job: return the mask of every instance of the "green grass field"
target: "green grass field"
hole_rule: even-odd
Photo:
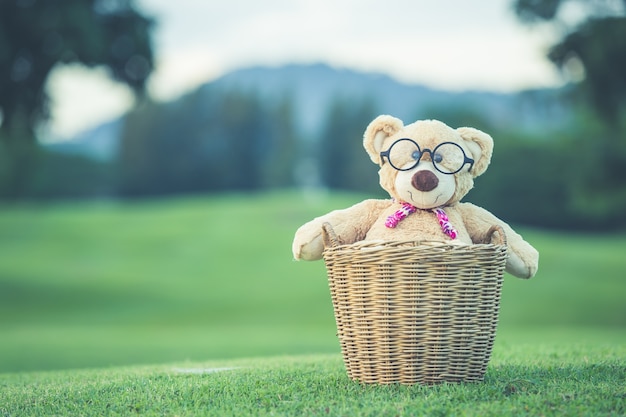
[[[0,404],[0,416],[51,416],[162,415],[245,416],[446,416],[454,415],[473,416],[620,416],[626,413],[624,385],[624,348],[589,345],[540,347],[534,344],[510,350],[496,350],[483,384],[445,384],[434,386],[368,386],[349,381],[339,355],[305,355],[212,362],[172,364],[161,366],[13,374],[0,375],[0,385],[4,399]]]
[[[517,410],[521,414],[587,415],[624,415],[626,396],[626,302],[626,234],[604,236],[519,230],[541,253],[539,274],[529,282],[505,275],[498,334],[485,384],[432,387],[362,387],[349,381],[343,371],[323,262],[292,262],[291,240],[298,225],[332,209],[345,207],[364,198],[359,195],[331,195],[314,199],[294,192],[248,196],[225,196],[128,203],[105,202],[6,207],[0,209],[0,415],[129,414],[184,415],[214,410],[214,415],[311,414],[354,415],[438,414],[499,415]],[[230,371],[207,374],[186,374],[175,368],[237,367]]]

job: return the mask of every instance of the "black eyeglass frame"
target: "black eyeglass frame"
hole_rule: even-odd
[[[384,158],[386,158],[390,165],[395,169],[399,171],[408,171],[414,169],[419,163],[424,153],[428,153],[430,156],[431,162],[436,170],[447,175],[452,175],[457,173],[462,170],[465,165],[469,163],[470,164],[469,171],[473,167],[474,159],[468,157],[462,147],[456,143],[452,142],[443,142],[437,145],[433,150],[427,149],[423,149],[413,140],[409,138],[400,138],[392,143],[387,151],[380,151],[381,162],[384,162]],[[458,169],[452,172],[446,172],[439,168],[433,157],[438,149],[442,146],[448,144],[454,145],[459,148],[464,156],[464,160]],[[420,154],[419,158],[417,158],[412,166],[405,168],[397,168],[391,161],[389,155],[392,148],[400,141],[408,141],[414,144]]]

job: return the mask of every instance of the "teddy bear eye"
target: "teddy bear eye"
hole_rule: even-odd
[[[411,155],[413,159],[417,161],[418,160],[421,158],[422,154],[419,150],[415,150]]]
[[[433,157],[433,161],[436,163],[441,163],[443,160],[443,155],[437,152],[438,153],[435,153]]]

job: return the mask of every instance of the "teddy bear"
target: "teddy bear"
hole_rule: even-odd
[[[462,244],[482,243],[487,231],[494,225],[499,225],[505,232],[508,256],[505,270],[516,277],[527,278],[534,276],[538,268],[538,252],[507,224],[485,209],[460,200],[473,188],[474,178],[484,173],[490,163],[493,149],[493,140],[491,136],[475,128],[463,127],[455,129],[438,120],[419,120],[406,126],[399,118],[383,114],[374,119],[364,131],[363,145],[371,160],[379,166],[379,181],[382,188],[389,193],[392,199],[367,199],[348,208],[333,211],[309,221],[296,231],[292,247],[295,260],[320,260],[324,249],[322,230],[323,223],[329,223],[341,244],[349,244],[361,241],[437,241]]]

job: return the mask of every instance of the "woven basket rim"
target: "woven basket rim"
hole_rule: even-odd
[[[374,240],[370,241],[363,241],[347,244],[339,244],[335,246],[329,246],[325,247],[324,251],[361,250],[379,250],[383,251],[388,250],[402,249],[417,250],[430,250],[434,249],[449,250],[460,250],[484,248],[493,248],[495,249],[506,248],[506,244],[484,243],[473,243],[471,244],[430,240],[391,240],[387,241],[379,240]]]

